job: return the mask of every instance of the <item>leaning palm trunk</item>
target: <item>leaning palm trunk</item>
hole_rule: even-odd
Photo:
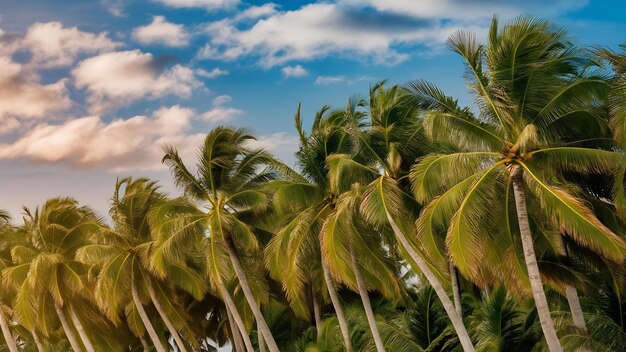
[[[148,277],[147,282],[147,286],[150,297],[153,304],[157,310],[161,318],[164,322],[169,331],[176,343],[180,352],[187,352],[185,345],[176,329],[168,315],[166,313],[157,297],[151,280]]]
[[[81,352],[82,350],[80,344],[75,335],[66,317],[62,306],[55,302],[55,309],[58,317],[60,321],[65,334],[70,344],[73,351],[76,352]]]
[[[387,219],[395,235],[411,258],[416,264],[436,293],[455,329],[462,347],[465,352],[472,352],[475,350],[461,316],[457,312],[455,307],[442,285],[423,259],[413,248],[404,234],[393,219],[391,215],[387,212]]]
[[[375,343],[376,349],[379,352],[384,352],[385,350],[376,322],[376,321],[371,305],[367,288],[358,265],[353,248],[350,252],[352,266],[355,276],[359,293],[366,315],[368,322],[369,328]]]
[[[233,265],[233,268],[236,274],[245,297],[255,317],[257,324],[257,329],[263,336],[271,352],[279,352],[279,349],[273,337],[265,319],[262,314],[260,307],[257,303],[249,285],[247,279],[245,272],[234,246],[231,240],[227,240],[227,245],[229,256]]]
[[[141,301],[138,294],[137,290],[136,285],[133,277],[132,281],[131,290],[133,300],[139,315],[152,341],[154,346],[158,352],[166,352],[165,348],[158,336],[152,324],[149,319]]]
[[[259,352],[266,352],[266,346],[262,335],[260,334],[258,334],[258,338]]]
[[[585,333],[588,332],[584,318],[582,309],[577,291],[573,286],[567,285],[566,284],[565,289],[566,297],[569,305],[572,316],[573,322],[576,327]]]
[[[70,317],[84,345],[87,352],[95,352],[95,350],[79,318],[76,314],[73,309],[70,309]]]
[[[233,352],[243,352],[247,350],[244,348],[243,341],[239,330],[229,309],[226,306],[226,310],[229,326],[231,333],[231,337],[230,339],[233,346]]]
[[[456,269],[453,263],[450,261],[449,263],[451,282],[454,303],[456,310],[457,314],[461,317],[463,317],[461,301],[460,289],[459,280]]]
[[[534,249],[532,236],[528,219],[522,171],[521,167],[516,165],[513,168],[511,175],[515,199],[515,203],[525,259],[532,291],[543,332],[548,346],[551,352],[561,352],[562,348],[559,341],[551,318],[549,309],[542,282]]]
[[[18,352],[19,350],[10,329],[8,321],[6,317],[3,312],[0,311],[0,326],[7,346],[10,352]]]
[[[221,279],[218,280],[219,289],[225,304],[227,310],[232,317],[243,339],[247,352],[254,352],[252,344],[242,319],[232,298],[228,290]]]
[[[328,289],[329,295],[335,311],[338,322],[342,335],[346,351],[348,352],[352,352],[352,348],[348,326],[342,306],[335,286],[331,276],[328,268],[323,258],[322,257],[321,263],[323,271],[325,281]]]
[[[566,298],[571,312],[574,325],[583,332],[586,333],[588,332],[584,318],[582,308],[579,299],[578,293],[575,287],[570,285],[566,284],[565,289]],[[565,257],[567,256],[567,252],[560,236],[561,244],[559,248],[559,254]]]
[[[321,315],[319,302],[314,290],[311,290],[312,296],[313,309],[316,332],[317,339],[319,342],[322,328],[321,321]]]
[[[33,328],[32,334],[34,342],[37,348],[37,351],[39,352],[43,352],[44,350],[44,348],[40,338],[37,332]]]

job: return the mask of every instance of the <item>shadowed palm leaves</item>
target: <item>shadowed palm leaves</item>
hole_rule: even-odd
[[[599,221],[578,195],[581,191],[564,180],[563,173],[569,171],[612,174],[623,161],[621,154],[597,148],[608,127],[599,105],[608,90],[604,78],[593,74],[594,62],[585,51],[566,42],[564,30],[552,28],[548,22],[522,17],[500,29],[495,19],[492,24],[487,47],[479,46],[472,35],[461,32],[450,39],[450,47],[466,60],[470,87],[480,108],[480,117],[476,117],[467,109],[463,109],[431,85],[415,81],[409,87],[420,101],[431,110],[424,117],[424,130],[433,140],[448,143],[458,149],[455,153],[430,155],[421,159],[412,170],[411,177],[414,193],[418,201],[431,203],[423,212],[437,218],[439,225],[449,224],[446,243],[450,258],[465,276],[482,285],[494,284],[512,274],[516,278],[510,282],[523,283],[524,269],[518,264],[524,259],[543,330],[551,351],[562,351],[553,326],[544,293],[532,236],[545,236],[552,231],[561,230],[580,244],[611,260],[622,262],[626,254],[626,243]],[[521,236],[523,255],[516,246]],[[494,263],[510,265],[507,271]]]

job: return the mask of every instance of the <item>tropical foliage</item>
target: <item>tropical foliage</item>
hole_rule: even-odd
[[[520,17],[502,26],[494,19],[484,45],[470,33],[460,32],[450,37],[449,46],[465,63],[467,85],[475,99],[475,107],[465,107],[430,82],[418,80],[394,86],[379,81],[370,88],[368,97],[351,97],[343,108],[322,107],[305,127],[299,105],[294,119],[300,143],[293,169],[255,145],[248,130],[223,126],[212,129],[206,136],[194,160],[183,160],[175,146],[165,146],[163,161],[183,195],[175,198],[162,192],[157,182],[143,178],[120,178],[113,187],[109,217],[102,218],[70,197],[52,198],[33,210],[25,208],[22,222],[0,210],[0,324],[4,351],[214,351],[227,344],[237,351],[626,351],[626,177],[626,53],[586,48],[571,43],[566,30],[541,19]]]

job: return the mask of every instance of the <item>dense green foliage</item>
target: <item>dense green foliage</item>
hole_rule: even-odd
[[[465,61],[467,83],[478,108],[463,107],[431,83],[419,80],[391,87],[382,81],[370,87],[369,97],[351,97],[344,109],[321,108],[306,129],[298,106],[295,121],[300,143],[294,170],[265,151],[251,147],[254,138],[247,130],[219,126],[208,133],[192,167],[173,146],[165,146],[163,162],[184,195],[175,199],[161,192],[156,181],[123,177],[114,185],[109,222],[70,198],[53,198],[33,210],[25,209],[22,223],[0,210],[0,319],[6,351],[170,351],[212,351],[228,343],[237,351],[626,351],[626,54],[579,47],[570,41],[565,30],[540,19],[521,17],[501,27],[494,18],[485,46],[465,31],[451,37],[448,46]]]

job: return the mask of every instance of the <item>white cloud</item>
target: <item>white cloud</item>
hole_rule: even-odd
[[[231,9],[240,3],[240,0],[155,0],[167,6],[177,8],[203,8],[208,10]]]
[[[555,15],[565,11],[579,8],[587,4],[589,0],[555,0],[547,2],[542,0],[510,1],[459,0],[420,0],[418,7],[414,0],[339,0],[338,3],[345,5],[362,7],[367,6],[372,7],[374,10],[413,16],[419,18],[473,19],[489,19],[495,14],[508,17],[517,15],[521,13],[529,13],[539,11],[545,16]]]
[[[174,95],[182,97],[189,97],[195,88],[205,87],[196,78],[192,69],[180,65],[176,65],[162,71],[157,69],[154,57],[149,53],[143,53],[138,50],[106,53],[85,60],[79,63],[72,73],[77,87],[87,89],[87,100],[92,112],[99,112],[117,105],[125,105],[142,98],[154,99],[168,95]]]
[[[248,141],[248,146],[256,148],[261,148],[269,151],[277,156],[282,161],[289,165],[294,165],[295,161],[295,157],[294,155],[298,148],[300,142],[298,137],[285,132],[278,132],[268,135],[261,135],[255,140]]]
[[[346,82],[347,78],[346,76],[341,75],[339,76],[318,76],[315,81],[315,84],[322,85],[327,85],[339,83]]]
[[[458,28],[452,24],[426,23],[420,20],[393,21],[393,18],[375,18],[372,14],[351,12],[337,4],[327,3],[316,3],[307,5],[297,10],[280,12],[258,21],[249,28],[240,28],[236,22],[228,19],[212,23],[207,26],[206,32],[210,37],[210,42],[197,54],[201,58],[232,60],[245,56],[257,56],[262,66],[270,67],[294,60],[306,60],[333,55],[368,58],[378,63],[392,65],[407,59],[407,55],[399,52],[393,47],[398,44],[409,43],[443,43],[448,35]]]
[[[282,73],[285,77],[303,77],[308,75],[308,71],[300,65],[298,64],[299,65],[291,66],[286,66],[281,69]]]
[[[269,16],[274,14],[278,11],[276,9],[279,5],[272,3],[268,3],[258,6],[252,6],[242,11],[235,16],[235,20],[247,20],[260,18]]]
[[[232,101],[231,97],[227,95],[220,95],[213,99],[212,104],[213,105],[212,109],[202,114],[201,118],[205,121],[214,123],[228,121],[241,115],[244,111],[234,108],[224,106]]]
[[[107,123],[95,115],[70,120],[58,125],[44,123],[37,126],[12,144],[0,145],[0,159],[25,158],[34,162],[53,163],[65,163],[77,168],[102,168],[116,171],[131,170],[145,170],[162,169],[161,161],[162,151],[159,146],[166,144],[174,144],[184,156],[191,156],[204,138],[204,134],[188,134],[192,119],[197,115],[193,110],[176,105],[171,107],[162,107],[150,116],[135,116],[128,119],[117,119]]]
[[[245,57],[256,58],[261,66],[268,68],[294,61],[312,60],[329,56],[371,61],[377,64],[393,65],[408,59],[412,46],[423,52],[441,48],[450,34],[460,29],[469,30],[475,33],[485,33],[491,16],[496,12],[505,18],[532,10],[550,13],[560,13],[566,10],[580,8],[588,0],[557,0],[553,2],[530,0],[523,2],[504,2],[477,0],[425,0],[418,3],[413,0],[338,0],[312,3],[293,10],[279,11],[274,7],[269,7],[260,19],[253,21],[241,21],[244,13],[208,24],[205,30],[210,39],[198,53],[198,58],[229,61]]]
[[[36,23],[30,26],[22,42],[22,46],[30,51],[33,55],[32,62],[41,67],[58,67],[71,65],[79,54],[84,53],[99,53],[113,50],[122,45],[109,39],[106,32],[95,34],[78,30],[76,27],[66,28],[59,22],[49,22],[47,23]]]
[[[67,79],[62,79],[50,84],[44,84],[40,83],[38,75],[28,67],[12,61],[9,57],[0,56],[0,99],[0,134],[6,133],[18,128],[23,120],[41,119],[45,117],[49,117],[52,113],[69,108],[72,104],[66,87]]]
[[[100,2],[101,4],[112,16],[117,17],[122,17],[126,16],[125,12],[124,11],[124,5],[123,0],[101,0]]]
[[[186,47],[189,43],[189,35],[183,25],[171,23],[166,20],[164,16],[154,16],[152,21],[150,24],[136,28],[133,32],[133,38],[143,44],[160,44],[171,47]]]
[[[210,71],[207,71],[203,69],[196,69],[195,72],[196,75],[201,77],[208,78],[210,79],[219,77],[220,76],[227,75],[230,73],[226,70],[223,70],[219,68],[215,68]]]

